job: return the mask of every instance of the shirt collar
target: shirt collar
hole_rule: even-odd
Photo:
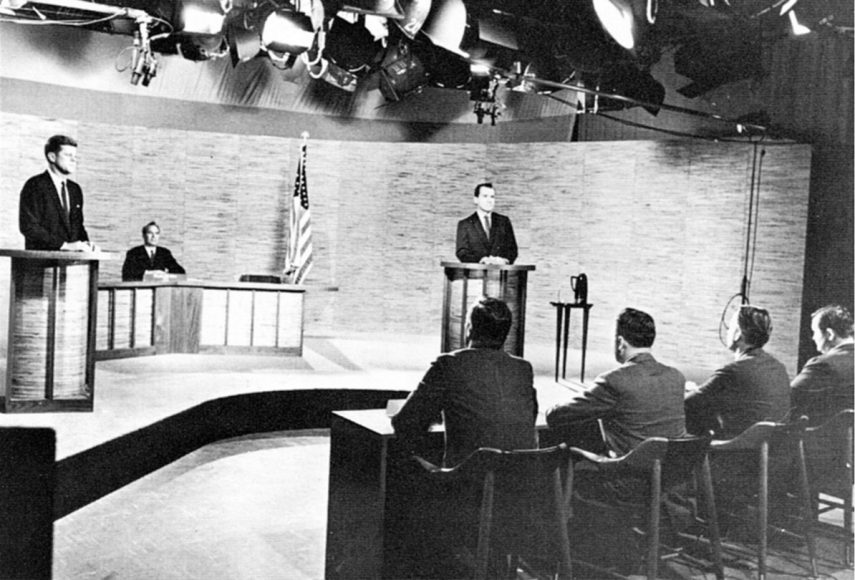
[[[51,178],[52,182],[53,182],[58,193],[61,193],[62,182],[68,181],[65,177],[57,174],[48,167],[48,173]]]

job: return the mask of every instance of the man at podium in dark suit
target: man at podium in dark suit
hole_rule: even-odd
[[[25,239],[25,248],[29,250],[52,251],[60,250],[79,251],[95,251],[95,246],[90,243],[84,224],[82,191],[79,185],[70,179],[77,167],[77,142],[71,138],[63,135],[55,135],[49,138],[44,148],[44,154],[48,164],[48,171],[29,178],[21,190],[19,208],[19,228]]]
[[[477,208],[476,212],[458,223],[456,241],[456,256],[460,262],[505,265],[514,263],[518,254],[518,249],[510,219],[493,211],[495,203],[495,189],[491,183],[481,183],[475,187],[473,200]]]
[[[167,248],[158,246],[160,228],[153,220],[142,228],[144,244],[133,248],[127,252],[122,271],[122,281],[142,280],[146,271],[160,271],[175,274],[184,274],[185,270],[175,259],[172,254]]]

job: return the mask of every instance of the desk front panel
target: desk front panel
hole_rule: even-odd
[[[436,494],[427,491],[424,471],[398,443],[385,410],[334,411],[331,424],[330,468],[325,578],[329,580],[374,579],[398,579],[422,576],[418,556],[431,546],[430,526],[425,524],[441,516],[416,500],[427,497],[436,498]],[[437,464],[442,460],[443,433],[438,427],[429,436],[425,458]],[[441,502],[433,501],[433,509],[441,509]]]
[[[97,359],[170,353],[277,354],[301,355],[303,328],[303,290],[269,284],[234,283],[230,284],[186,282],[173,283],[127,282],[100,286],[99,291],[100,306],[97,327]]]

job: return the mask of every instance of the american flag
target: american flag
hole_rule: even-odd
[[[301,147],[301,151],[292,199],[289,223],[290,242],[285,271],[286,276],[290,277],[290,282],[294,284],[301,284],[313,265],[311,224],[306,175],[307,144],[304,142]]]

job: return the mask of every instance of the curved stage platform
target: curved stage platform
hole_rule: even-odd
[[[216,496],[206,500],[218,517],[198,513],[202,527],[179,529],[145,528],[148,518],[139,521],[139,510],[166,501],[158,522],[168,525],[175,511],[193,509],[182,496],[174,497],[152,483],[152,475],[162,483],[199,453],[193,452],[231,438],[238,442],[255,434],[285,435],[292,430],[297,441],[305,430],[319,430],[311,437],[324,439],[332,410],[382,408],[388,399],[405,397],[437,354],[437,339],[407,337],[370,343],[363,340],[315,338],[309,340],[303,357],[212,357],[204,355],[170,355],[98,363],[99,397],[91,414],[0,415],[0,462],[17,470],[0,469],[0,517],[13,524],[0,527],[0,578],[73,578],[86,571],[97,577],[137,578],[114,559],[149,561],[153,569],[171,571],[162,578],[202,578],[225,565],[243,568],[252,553],[276,554],[267,567],[253,578],[321,578],[324,522],[314,522],[311,534],[301,527],[283,535],[281,515],[267,497],[250,494],[246,499],[227,495],[215,482],[200,492]],[[569,396],[566,388],[553,382],[553,345],[531,345],[526,355],[534,363],[541,410]],[[269,523],[239,547],[231,543],[247,530],[229,519],[241,501],[260,505],[261,518]],[[852,578],[852,570],[836,564],[838,548],[834,545],[820,564],[830,578]],[[744,558],[729,563],[728,578],[751,578],[751,551],[746,549]],[[302,465],[293,465],[264,466],[277,487]],[[326,501],[319,496],[301,509],[325,521]],[[613,364],[609,356],[593,354],[591,376]],[[778,571],[799,572],[802,568],[776,560]],[[325,481],[327,475],[318,462],[310,477]],[[286,543],[267,546],[271,535]],[[223,528],[233,526],[223,546]],[[323,455],[324,446],[305,451]],[[110,513],[111,523],[103,524],[104,513]],[[228,550],[244,551],[244,556],[228,554]],[[282,495],[282,501],[294,502],[293,496]],[[678,571],[676,578],[695,578]],[[199,554],[212,560],[198,563]],[[91,533],[84,541],[74,537]],[[784,558],[799,557],[787,551]]]

